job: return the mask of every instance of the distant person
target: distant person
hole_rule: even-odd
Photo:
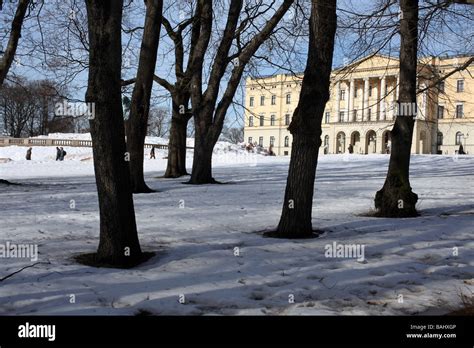
[[[64,158],[66,155],[67,154],[66,151],[64,151],[63,147],[60,147],[60,155],[59,160],[62,161],[64,160]]]
[[[458,152],[458,154],[462,155],[466,154],[464,151],[463,146],[464,145],[460,144]]]
[[[349,153],[352,154],[353,154],[354,150],[353,149],[353,145],[351,144],[349,144],[348,149]]]
[[[27,151],[26,154],[26,160],[31,160],[32,150],[31,146]]]
[[[269,156],[275,156],[275,153],[273,151],[273,146],[272,144],[269,148],[268,152]]]
[[[156,159],[155,156],[155,146],[153,145],[150,152],[150,159]]]
[[[61,155],[61,151],[59,147],[56,147],[57,152],[56,157],[56,161],[58,161],[60,159]]]

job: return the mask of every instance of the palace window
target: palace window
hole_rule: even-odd
[[[248,137],[248,143],[251,144],[252,144],[253,138],[252,137]]]
[[[372,95],[372,87],[373,86],[369,85],[369,94],[368,92],[370,98]]]
[[[330,121],[330,112],[326,112],[325,115],[325,122],[327,125]]]
[[[270,124],[271,126],[275,126],[275,115],[271,115]]]
[[[437,145],[443,145],[443,134],[442,132],[438,132],[437,135]]]
[[[253,127],[254,125],[254,118],[253,116],[249,116],[249,127]]]
[[[272,95],[271,100],[271,105],[276,105],[276,95]]]
[[[358,89],[356,87],[354,90],[354,98],[357,98],[358,93]]]
[[[437,118],[439,119],[443,119],[444,117],[444,106],[440,105],[438,105]]]
[[[260,115],[260,126],[264,126],[264,116],[262,115]]]
[[[344,122],[344,113],[345,115],[344,111],[341,111],[339,114],[339,122]]]
[[[291,94],[287,94],[286,97],[286,104],[291,104]]]
[[[260,105],[263,106],[265,105],[265,96],[261,96],[260,99]]]
[[[463,104],[459,104],[457,105],[456,106],[456,118],[463,118]]]
[[[460,79],[462,80],[457,80],[457,92],[463,92],[464,90],[464,80]]]
[[[285,116],[285,125],[289,125],[290,123],[290,116],[291,115],[287,114]]]
[[[250,107],[253,107],[254,105],[254,97],[250,97],[250,99],[249,103]]]
[[[263,147],[263,136],[260,136],[259,139],[259,146]]]
[[[275,137],[274,136],[270,136],[270,146],[274,146],[275,141]]]
[[[284,147],[289,147],[289,138],[287,135],[284,139]]]
[[[456,145],[460,145],[462,143],[462,139],[463,135],[462,133],[458,131],[456,134],[455,139],[455,143]]]
[[[372,114],[371,116],[372,112],[371,114],[371,108],[369,108],[368,111],[368,121],[371,121]]]
[[[346,90],[342,89],[340,91],[340,100],[345,100],[345,91]]]

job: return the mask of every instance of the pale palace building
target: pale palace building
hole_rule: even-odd
[[[331,75],[330,98],[326,106],[322,122],[321,154],[347,153],[350,146],[355,154],[390,153],[390,131],[393,127],[399,80],[399,61],[395,58],[376,54],[369,56],[345,67],[333,70]],[[415,124],[412,149],[412,154],[456,154],[462,144],[465,153],[474,154],[474,67],[472,63],[462,70],[452,72],[463,67],[470,58],[468,55],[455,57],[432,57],[419,59],[417,85],[419,91],[417,99]],[[288,74],[280,74],[272,76],[259,78],[247,78],[245,88],[245,117],[244,138],[245,142],[259,145],[267,149],[271,147],[275,154],[283,156],[291,153],[292,136],[287,129],[298,102],[301,87],[302,75]],[[443,82],[436,83],[441,77],[450,74]]]

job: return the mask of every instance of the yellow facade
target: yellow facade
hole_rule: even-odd
[[[333,71],[331,76],[330,99],[326,106],[322,124],[322,145],[320,150],[322,154],[346,153],[351,144],[354,153],[364,154],[377,153],[390,153],[390,134],[396,112],[394,105],[398,94],[398,81],[399,61],[392,57],[373,55],[347,66]],[[451,75],[440,85],[436,85],[437,80],[465,63],[470,57],[457,57],[453,58],[426,58],[419,61],[418,88],[431,87],[417,96],[417,112],[412,149],[412,153],[425,154],[455,154],[462,143],[465,153],[474,153],[474,138],[473,81],[474,65],[470,65],[466,70],[457,72]],[[290,155],[292,138],[287,128],[298,102],[301,87],[302,75],[279,74],[274,76],[256,79],[248,78],[246,82],[244,138],[246,142],[260,145],[267,149],[272,145],[273,152],[277,155]]]

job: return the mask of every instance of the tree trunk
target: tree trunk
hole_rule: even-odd
[[[95,259],[96,263],[120,267],[132,266],[140,261],[142,254],[138,239],[128,165],[125,159],[126,148],[124,134],[123,112],[121,102],[121,28],[122,10],[123,2],[115,0],[86,0],[90,46],[88,88],[86,94],[86,102],[95,103],[95,113],[94,118],[90,120],[95,174],[99,200],[100,220],[100,241]]]
[[[24,19],[30,3],[30,0],[20,0],[19,2],[13,19],[8,43],[4,53],[2,59],[0,59],[0,86],[2,86],[8,72],[14,60],[15,55],[18,45],[19,40],[21,36],[21,32]]]
[[[384,217],[410,217],[417,216],[416,205],[418,197],[412,190],[409,179],[409,171],[413,133],[416,113],[410,115],[398,115],[391,133],[392,141],[392,147],[388,171],[384,185],[381,190],[377,192],[374,200],[377,215]],[[403,103],[410,103],[408,108],[402,110],[415,110],[416,98],[417,54],[418,30],[418,0],[401,0],[400,5],[402,16],[400,27],[401,42],[400,55],[400,80],[398,104],[398,111],[403,109],[399,106]]]
[[[312,219],[312,212],[314,185],[319,148],[321,144],[320,138],[321,134],[306,134],[296,135],[295,132],[292,147],[292,152],[290,162],[284,201],[281,218],[277,229],[276,236],[286,238],[305,238],[313,236]]]
[[[144,146],[146,134],[146,129],[143,129],[143,123],[138,119],[137,122],[130,122],[128,129],[129,131],[127,138],[127,149],[130,155],[130,166],[129,164],[132,192],[135,193],[149,193],[154,191],[146,185],[144,178]]]
[[[188,174],[186,168],[187,127],[190,116],[189,112],[187,108],[189,103],[189,96],[178,96],[173,99],[173,110],[169,140],[167,168],[164,177],[167,178],[177,178]]]
[[[204,132],[200,127],[196,126],[195,129],[195,142],[194,149],[193,164],[191,176],[189,184],[213,184],[217,183],[212,176],[212,160],[213,148],[216,142],[211,139],[209,134]]]
[[[314,186],[318,157],[322,131],[321,124],[326,104],[329,98],[329,88],[334,46],[334,39],[336,28],[336,0],[313,0],[310,24],[310,33],[307,66],[304,74],[298,107],[296,109],[289,129],[293,137],[292,150],[281,218],[276,232],[269,233],[270,236],[282,238],[306,238],[314,236],[312,225],[312,213]]]
[[[145,193],[154,192],[145,184],[143,167],[144,163],[144,144],[147,131],[150,101],[160,35],[163,1],[161,0],[149,0],[146,4],[146,18],[140,53],[139,64],[135,83],[132,96],[127,138],[127,147],[130,154],[130,170],[132,189],[134,193]]]

